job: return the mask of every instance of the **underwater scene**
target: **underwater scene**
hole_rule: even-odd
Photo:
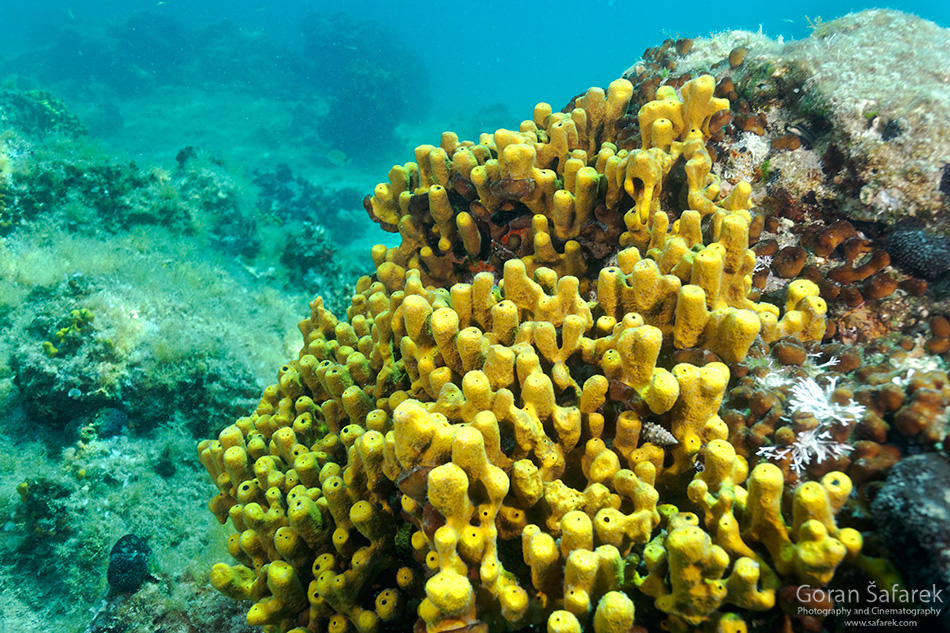
[[[759,7],[690,2],[676,8],[612,0],[540,3],[224,2],[41,0],[0,10],[0,633],[554,633],[950,631],[950,8],[912,0],[881,9],[830,1]]]

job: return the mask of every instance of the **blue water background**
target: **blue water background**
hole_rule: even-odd
[[[646,48],[659,44],[667,37],[694,37],[729,29],[763,30],[769,37],[802,38],[809,34],[807,18],[829,20],[851,12],[882,5],[823,0],[754,3],[688,2],[627,2],[619,0],[524,2],[485,0],[478,2],[399,2],[328,0],[269,2],[265,0],[167,0],[40,0],[32,2],[2,1],[0,7],[0,52],[19,52],[44,43],[60,26],[116,21],[137,12],[149,11],[175,18],[194,28],[226,19],[292,47],[302,44],[298,20],[309,13],[343,13],[353,18],[387,24],[424,59],[430,74],[431,105],[427,116],[437,122],[441,114],[502,102],[522,119],[540,99],[560,108],[574,95],[592,85],[604,86],[640,58]],[[886,7],[912,13],[950,27],[950,3],[919,0],[892,3]],[[366,41],[368,49],[378,44]]]

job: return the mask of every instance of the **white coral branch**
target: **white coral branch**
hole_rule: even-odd
[[[791,455],[791,468],[801,477],[806,466],[812,462],[821,463],[826,459],[833,459],[850,453],[854,447],[850,445],[833,440],[829,432],[821,427],[816,427],[798,435],[794,444],[786,447],[771,446],[759,448],[757,455],[773,460],[779,460]]]
[[[801,378],[792,388],[788,403],[788,407],[792,413],[805,412],[814,416],[819,422],[818,427],[799,433],[794,444],[784,447],[775,446],[763,447],[757,451],[757,455],[773,460],[780,460],[790,456],[790,467],[801,477],[807,465],[813,462],[820,463],[827,459],[833,459],[853,452],[853,446],[834,440],[827,429],[830,424],[848,425],[861,419],[865,411],[865,407],[850,399],[844,404],[833,401],[832,397],[836,386],[837,378],[832,378],[824,389],[812,378]]]
[[[788,404],[792,413],[805,412],[811,414],[823,424],[832,421],[842,425],[859,421],[865,411],[865,407],[851,400],[842,405],[832,400],[832,396],[836,386],[837,378],[832,378],[829,385],[823,389],[813,378],[801,378],[792,388]]]

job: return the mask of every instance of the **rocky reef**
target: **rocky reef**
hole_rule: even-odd
[[[355,190],[323,185],[262,161],[255,179],[233,161],[202,147],[185,146],[166,163],[130,159],[98,138],[64,100],[49,90],[23,90],[6,81],[0,93],[0,401],[3,407],[0,511],[5,516],[0,547],[0,577],[5,586],[17,586],[0,600],[4,630],[74,629],[75,622],[89,620],[89,630],[108,630],[160,612],[165,630],[186,625],[205,630],[229,630],[233,612],[201,576],[213,560],[214,521],[203,509],[201,466],[191,456],[195,437],[218,431],[238,412],[247,411],[266,382],[264,368],[277,364],[292,346],[294,316],[316,291],[350,301],[356,270],[341,234],[352,240],[368,225]],[[124,534],[140,538],[151,555],[135,557],[136,549],[120,548],[127,564],[118,577],[137,577],[142,583],[110,581],[110,552]],[[163,503],[144,502],[147,496],[176,497],[175,489],[193,497],[174,516],[164,516]]]

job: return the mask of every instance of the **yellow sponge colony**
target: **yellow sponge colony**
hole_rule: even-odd
[[[517,131],[500,130],[471,144],[446,133],[439,147],[420,146],[414,163],[395,167],[366,203],[374,218],[403,237],[399,248],[374,247],[375,276],[360,279],[344,322],[326,310],[318,297],[300,328],[304,342],[298,358],[284,365],[254,411],[199,446],[199,457],[220,490],[209,509],[235,529],[227,544],[236,564],[214,566],[211,583],[233,599],[253,601],[247,622],[277,631],[377,632],[387,622],[435,632],[503,630],[545,623],[549,631],[626,632],[636,620],[635,601],[649,595],[675,629],[718,620],[723,603],[754,611],[772,608],[779,577],[819,584],[827,582],[840,562],[860,550],[860,534],[837,529],[833,518],[847,495],[844,474],[797,489],[791,526],[781,517],[782,477],[772,465],[749,469],[726,440],[729,430],[717,414],[730,380],[729,365],[743,360],[756,337],[822,337],[824,307],[810,285],[791,289],[785,310],[749,299],[754,258],[748,247],[748,187],[739,185],[723,200],[704,143],[710,116],[728,104],[712,97],[711,78],[701,76],[682,87],[682,100],[666,88],[638,114],[644,149],[628,152],[612,144],[633,92],[630,83],[619,79],[606,90],[591,89],[563,114],[541,103]],[[671,168],[685,162],[689,205],[671,224],[664,192]],[[703,348],[718,357],[702,366],[668,362],[670,350]],[[611,265],[588,271],[583,243],[597,238]],[[660,502],[660,488],[675,503],[693,503],[703,518]],[[640,435],[647,424],[663,428],[670,442]]]

